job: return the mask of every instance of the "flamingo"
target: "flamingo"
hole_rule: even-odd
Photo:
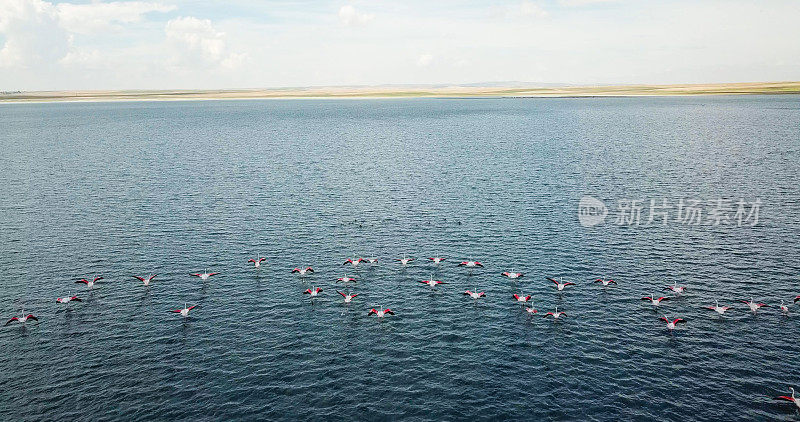
[[[345,265],[350,264],[354,267],[357,267],[359,263],[368,261],[362,258],[354,258],[352,259],[348,259],[341,265]]]
[[[793,303],[798,303],[796,302],[800,301],[800,295],[799,295],[795,297],[793,301]]]
[[[409,263],[415,260],[412,258],[405,257],[401,259],[394,259],[397,261],[401,263],[401,265],[405,266]]]
[[[418,282],[428,285],[432,288],[440,284],[445,284],[444,282],[436,280],[433,279],[432,275],[431,275],[428,280],[422,280]]]
[[[149,286],[150,282],[156,277],[156,274],[152,274],[147,277],[133,276],[131,276],[143,282],[144,286]]]
[[[29,319],[33,320],[38,321],[38,318],[32,314],[25,314],[24,309],[23,309],[20,317],[13,317],[4,324],[6,326],[10,324],[15,321],[20,322],[18,323],[24,324]]]
[[[98,281],[104,278],[100,276],[96,276],[98,277],[94,277],[91,281],[85,279],[81,279],[81,280],[74,282],[77,284],[82,283],[86,284],[89,289],[92,290],[97,281]]]
[[[571,285],[575,285],[575,283],[569,282],[564,283],[563,281],[563,277],[560,278],[561,282],[549,277],[546,277],[546,279],[552,281],[556,286],[558,291],[561,292],[567,286]]]
[[[778,400],[783,400],[791,402],[799,409],[800,409],[800,398],[795,397],[795,391],[793,387],[788,387],[791,392],[791,396],[778,396],[773,399]]]
[[[781,300],[780,309],[785,316],[788,316],[789,312],[789,310],[788,306],[785,305],[783,300]]]
[[[663,290],[670,290],[676,294],[676,295],[680,295],[681,294],[685,291],[686,287],[687,286],[678,286],[677,283],[674,283],[673,286],[668,286]]]
[[[374,314],[379,318],[383,318],[386,315],[395,315],[393,311],[390,309],[385,309],[381,308],[380,312],[374,308],[369,311],[368,316]]]
[[[528,307],[525,307],[525,311],[526,310],[528,314],[532,315],[538,313],[538,310],[536,309],[532,306]]]
[[[366,261],[370,264],[377,264],[378,262],[378,258],[367,258]]]
[[[356,278],[350,277],[349,278],[346,274],[344,277],[341,277],[336,280],[340,282],[346,282],[344,283],[351,282],[356,282]]]
[[[653,296],[642,297],[641,300],[647,300],[651,302],[651,304],[654,308],[660,306],[661,302],[664,301],[669,300],[669,297],[660,297],[656,298],[653,294]]]
[[[564,312],[558,311],[558,308],[556,307],[554,312],[548,312],[542,317],[546,318],[548,316],[552,316],[554,320],[555,321],[556,321],[562,316],[566,316],[568,315]]]
[[[337,291],[337,293],[344,297],[344,301],[345,303],[349,303],[351,302],[353,298],[354,298],[359,295],[357,294],[349,294],[351,293],[345,294],[339,291]]]
[[[514,299],[518,302],[523,303],[523,304],[528,302],[531,298],[531,295],[523,296],[519,294],[513,294]]]
[[[313,273],[314,271],[312,267],[307,267],[303,269],[297,267],[293,269],[292,268],[291,273],[298,273],[301,277],[305,277],[308,273]]]
[[[516,279],[524,276],[524,274],[519,272],[504,272],[500,274],[510,279]]]
[[[248,262],[250,262],[254,264],[254,268],[260,268],[261,264],[266,258],[259,257],[256,259],[249,259]]]
[[[719,306],[718,301],[715,301],[715,306],[707,306],[706,308],[714,311],[721,315],[722,315],[728,310],[732,308],[733,307],[723,306]]]
[[[197,277],[205,281],[206,280],[210,277],[219,274],[218,272],[213,272],[209,273],[206,269],[206,272],[200,273],[192,273],[189,275]]]
[[[319,294],[324,290],[318,287],[313,287],[315,288],[305,290],[303,293],[304,294],[309,294],[311,298],[313,298],[319,295]]]
[[[426,258],[431,261],[435,264],[438,264],[445,260],[447,258],[439,257],[428,257],[430,258]]]
[[[73,301],[77,302],[81,302],[82,300],[75,295],[71,295],[71,293],[68,293],[68,296],[62,298],[58,298],[56,299],[57,303],[64,304],[68,304],[68,303]]]
[[[603,287],[606,287],[612,284],[616,285],[617,283],[613,279],[609,279],[599,278],[595,280],[594,283],[598,283],[598,282],[602,283]]]
[[[188,317],[189,311],[193,309],[199,305],[186,306],[188,305],[185,302],[184,308],[169,311],[169,312],[174,313],[178,313],[184,318]]]
[[[463,261],[458,264],[458,266],[461,266],[469,268],[482,267],[483,267],[483,264],[477,261]]]
[[[768,307],[770,306],[764,303],[758,303],[754,302],[752,297],[750,301],[742,300],[738,300],[741,302],[746,304],[753,313],[754,314],[756,314],[759,308],[764,307]]]
[[[676,328],[676,324],[681,323],[685,323],[686,321],[685,320],[681,318],[677,318],[671,321],[665,315],[660,318],[660,319],[666,322],[668,331],[672,331]]]
[[[462,294],[470,296],[473,299],[477,300],[478,298],[485,297],[485,292],[480,292],[467,290]]]

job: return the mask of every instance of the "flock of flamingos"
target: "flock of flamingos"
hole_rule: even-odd
[[[524,305],[523,309],[531,316],[540,312],[531,305],[531,295],[512,294],[514,301]],[[15,323],[23,325],[30,320],[39,321],[35,314],[26,314],[23,309],[20,317],[13,317],[6,322],[5,326]],[[342,265],[350,265],[354,268],[363,263],[373,265],[378,263],[378,258],[354,258],[345,260]],[[651,295],[640,299],[649,302],[656,311],[663,301],[667,301],[671,297]],[[659,318],[666,324],[666,329],[671,332],[681,323],[686,323],[683,318],[670,319],[665,315]],[[376,308],[369,309],[368,314],[381,318],[396,314],[392,309]],[[776,400],[790,401],[800,410],[800,397],[796,397],[794,388],[789,387],[792,396],[776,396]],[[553,283],[558,292],[562,292],[569,286],[577,285],[576,283],[545,277]],[[753,313],[757,313],[759,309],[770,305],[751,300],[741,300]],[[188,318],[191,311],[199,305],[184,304],[183,308],[168,311]],[[554,311],[544,313],[543,318],[551,317],[554,323],[568,315],[556,307]],[[82,302],[78,295],[69,295],[55,299],[57,303],[66,305],[72,302]],[[732,306],[720,306],[716,300],[714,305],[706,306],[706,308],[720,315],[724,315]],[[458,264],[459,267],[465,267],[471,270],[484,267],[480,261],[463,261]],[[291,273],[296,274],[303,278],[314,272],[312,267],[298,268],[291,269]],[[484,291],[474,291],[467,290],[462,293],[476,301],[487,296]],[[84,279],[74,282],[84,284],[91,290],[103,278],[98,276],[90,280]],[[313,300],[323,292],[322,288],[312,287],[303,291]],[[677,298],[686,290],[686,286],[674,285],[663,288],[672,291]],[[613,279],[597,278],[593,283],[601,283],[603,288],[618,284]],[[427,280],[418,281],[432,288],[445,283],[432,277]],[[358,294],[336,291],[342,296],[344,303],[349,304]],[[205,281],[219,272],[207,272],[189,274]],[[500,274],[510,279],[517,279],[523,277],[524,273],[507,271]],[[156,274],[145,277],[133,276],[147,286],[155,279]],[[256,269],[260,268],[266,258],[260,257],[248,260]],[[406,257],[394,259],[404,267],[416,259]],[[789,308],[782,299],[779,307],[782,314],[789,317]],[[438,267],[446,259],[441,257],[426,258]],[[345,284],[358,281],[353,277],[345,276],[336,279]],[[793,303],[800,301],[800,295],[793,298]]]

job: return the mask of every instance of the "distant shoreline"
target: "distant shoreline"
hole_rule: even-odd
[[[605,97],[670,96],[714,95],[745,95],[800,94],[800,82],[759,82],[755,83],[652,85],[578,86],[541,87],[531,86],[436,86],[398,87],[388,86],[366,87],[331,87],[207,90],[153,90],[55,91],[5,92],[0,94],[0,103],[53,102],[161,101],[271,99],[328,99],[445,98],[530,98]]]

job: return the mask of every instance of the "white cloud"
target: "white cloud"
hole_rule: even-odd
[[[365,25],[371,21],[375,17],[371,14],[365,13],[357,11],[352,5],[344,5],[339,9],[338,16],[341,23],[347,26],[361,26]]]
[[[434,55],[426,53],[419,56],[415,64],[419,67],[426,67],[430,66],[434,59]]]
[[[570,7],[578,7],[592,4],[607,3],[613,2],[617,0],[559,0],[558,3],[563,6]]]
[[[63,57],[69,49],[70,39],[67,33],[58,25],[59,19],[58,13],[53,4],[39,0],[1,0],[0,5],[0,33],[5,35],[6,40],[0,51],[0,67],[15,68],[25,68],[48,64]]]
[[[526,17],[533,18],[543,18],[548,16],[548,12],[541,7],[537,4],[529,1],[524,1],[519,5],[518,10],[519,15]]]
[[[193,17],[178,17],[167,22],[165,31],[168,43],[174,48],[172,65],[178,67],[191,67],[199,65],[208,66],[220,66],[228,68],[238,67],[246,57],[243,53],[228,53],[224,32],[217,31],[210,20]]]
[[[176,6],[152,2],[129,1],[125,2],[96,3],[82,4],[61,3],[56,6],[61,26],[71,32],[83,34],[112,29],[115,24],[129,24],[142,21],[144,14],[152,12],[168,12],[176,9]]]

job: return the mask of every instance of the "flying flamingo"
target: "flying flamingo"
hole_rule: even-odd
[[[309,294],[312,299],[317,296],[324,290],[318,287],[313,287],[315,288],[305,290],[303,293],[304,294]]]
[[[469,268],[482,267],[483,267],[483,264],[477,261],[463,261],[458,264],[458,266],[461,266]]]
[[[445,284],[444,282],[436,280],[433,279],[432,275],[431,275],[428,280],[422,280],[418,282],[428,285],[432,288],[440,284]]]
[[[795,397],[795,391],[793,387],[788,387],[791,392],[791,396],[778,396],[773,399],[778,400],[783,400],[791,402],[799,409],[800,409],[800,398]]]
[[[516,279],[524,276],[524,274],[519,272],[504,272],[500,274],[510,279]]]
[[[291,273],[298,273],[301,277],[305,277],[308,273],[313,273],[314,271],[312,267],[307,267],[303,269],[297,267],[293,269],[292,268]]]
[[[558,291],[561,292],[567,286],[571,285],[575,285],[575,283],[569,282],[564,283],[563,280],[563,276],[559,279],[563,281],[556,281],[555,279],[548,277],[546,277],[546,279],[552,281],[556,286]]]
[[[82,283],[86,284],[89,289],[92,290],[97,281],[102,279],[104,278],[100,276],[96,276],[98,277],[94,277],[91,281],[85,279],[81,279],[81,280],[75,282],[76,284],[81,283]]]
[[[676,328],[676,324],[681,323],[685,323],[685,320],[681,318],[677,318],[671,321],[665,315],[660,318],[660,319],[666,322],[668,331],[672,331]]]
[[[485,292],[480,292],[467,290],[462,294],[470,296],[473,299],[477,300],[478,298],[485,297]]]
[[[524,296],[517,294],[513,294],[514,299],[518,302],[523,303],[523,304],[528,302],[531,298],[531,295]]]
[[[415,260],[412,258],[405,257],[401,259],[395,259],[395,261],[397,261],[401,263],[401,265],[405,266],[409,263]]]
[[[733,307],[723,306],[719,306],[718,301],[715,301],[715,306],[707,306],[706,308],[714,311],[721,315],[722,315],[728,310],[732,308]]]
[[[259,257],[256,259],[249,259],[248,262],[250,262],[254,264],[254,268],[260,268],[261,264],[266,258]]]
[[[362,258],[354,258],[352,259],[348,259],[341,265],[345,265],[350,264],[354,267],[357,267],[359,263],[368,261]]]
[[[795,297],[793,301],[793,303],[797,303],[800,299],[800,295],[799,295]]]
[[[664,301],[669,300],[669,297],[660,297],[656,298],[653,294],[653,296],[642,297],[641,300],[646,300],[650,301],[652,306],[655,308],[659,306],[660,306],[661,302]]]
[[[785,305],[783,300],[781,300],[780,308],[782,312],[785,316],[788,316],[789,312],[789,310],[788,306]]]
[[[379,318],[383,318],[386,315],[395,315],[393,311],[390,309],[385,309],[381,308],[380,312],[374,308],[369,311],[368,316],[374,314]]]
[[[426,258],[431,261],[435,264],[438,264],[445,260],[447,258],[439,257],[428,257],[430,258]]]
[[[562,316],[566,316],[568,315],[564,312],[558,311],[558,308],[556,307],[554,312],[548,312],[542,317],[546,318],[547,316],[551,316],[555,319],[553,320],[556,321]]]
[[[606,287],[612,284],[616,285],[617,283],[613,279],[609,279],[599,278],[594,281],[596,283],[600,282],[601,284],[602,282],[603,287]]]
[[[672,286],[668,286],[663,290],[670,290],[676,294],[676,296],[681,294],[685,291],[686,287],[687,286],[678,286],[676,282]]]
[[[169,312],[174,313],[178,313],[184,318],[188,317],[189,311],[193,309],[199,305],[186,306],[188,305],[185,302],[184,308],[169,311]]]
[[[156,277],[156,274],[152,274],[147,277],[133,276],[135,278],[143,282],[144,286],[149,286],[150,282]]]
[[[341,277],[336,280],[340,282],[346,282],[344,283],[351,282],[356,282],[356,278],[350,277],[349,278],[346,274],[344,277]]]
[[[4,324],[6,326],[10,324],[15,321],[20,322],[18,323],[24,324],[29,319],[37,321],[39,319],[32,314],[25,314],[24,309],[23,309],[20,317],[13,317]]]
[[[197,277],[205,281],[206,280],[210,277],[219,274],[218,272],[213,272],[209,273],[206,269],[206,272],[200,273],[192,273],[189,275]]]
[[[768,307],[770,306],[764,303],[758,303],[754,302],[752,297],[750,301],[742,300],[738,300],[741,302],[746,304],[754,314],[757,313],[758,309],[762,307]]]
[[[72,301],[79,302],[83,301],[75,295],[71,295],[71,293],[68,293],[68,296],[62,298],[58,298],[56,299],[57,303],[63,304],[67,304]]]
[[[366,261],[371,264],[375,264],[378,263],[378,258],[367,258]]]
[[[532,315],[538,313],[538,310],[537,310],[532,306],[528,307],[525,307],[525,309],[528,313],[528,314]]]
[[[357,294],[350,294],[352,293],[345,294],[339,291],[337,291],[337,293],[344,297],[344,301],[345,303],[349,303],[351,302],[353,298],[354,298],[359,295]]]

